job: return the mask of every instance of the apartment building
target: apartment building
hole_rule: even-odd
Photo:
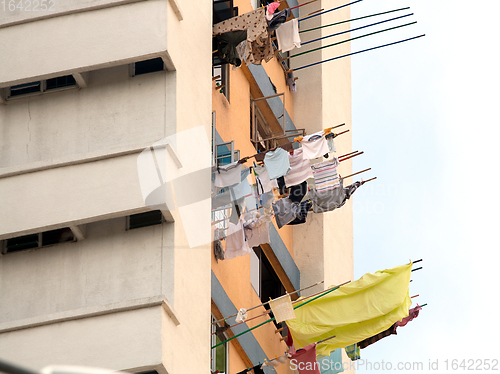
[[[277,296],[323,281],[324,283],[301,293],[306,295],[352,279],[352,206],[349,202],[341,209],[325,214],[310,214],[306,224],[270,229],[271,242],[253,249],[250,255],[217,262],[213,249],[214,231],[221,213],[211,208],[211,167],[267,150],[293,138],[342,123],[351,130],[350,62],[348,58],[296,72],[296,92],[291,92],[285,81],[285,70],[349,51],[349,44],[280,62],[281,54],[266,63],[233,68],[213,55],[212,22],[251,11],[262,4],[248,0],[188,2],[184,0],[72,0],[61,3],[54,1],[36,11],[26,9],[25,1],[0,13],[0,357],[36,370],[55,364],[92,366],[133,372],[182,373],[236,373],[282,354],[285,348],[280,325],[269,323],[213,349],[215,344],[259,323],[258,319],[214,335],[217,324],[213,322]],[[308,28],[350,18],[348,7],[303,22]],[[321,0],[293,10],[294,18],[340,4],[339,0]],[[338,154],[352,151],[349,132],[335,140]],[[350,160],[339,165],[340,174],[351,173]],[[292,372],[286,364],[264,372]],[[279,9],[299,5],[296,0],[287,0]],[[322,36],[320,29],[310,35]]]

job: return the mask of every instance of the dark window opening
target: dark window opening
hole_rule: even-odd
[[[31,93],[40,92],[41,90],[41,81],[36,81],[38,82],[33,82],[12,86],[10,89],[10,96],[12,97]]]
[[[135,76],[154,72],[163,71],[164,69],[164,63],[162,59],[163,58],[155,58],[153,59],[137,62],[134,65],[134,74]]]
[[[148,212],[137,214],[129,216],[129,222],[128,229],[130,230],[150,226],[155,225],[162,224],[163,220],[163,216],[161,210],[157,210]]]
[[[76,81],[72,75],[66,75],[68,76],[63,76],[50,79],[49,78],[46,82],[46,90],[49,90],[64,87],[76,85]]]
[[[3,251],[4,254],[35,248],[38,248],[66,242],[73,242],[77,240],[69,227],[59,229],[33,234],[7,239],[5,247]]]

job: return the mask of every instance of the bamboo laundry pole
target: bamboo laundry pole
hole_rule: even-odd
[[[341,41],[324,46],[313,49],[286,57],[278,60],[280,62],[309,53],[333,46],[338,45],[358,39],[388,31],[400,28],[418,23],[415,20],[414,22],[408,23],[403,25],[397,26],[374,32],[351,38]]]
[[[404,10],[410,9],[410,7],[404,7],[406,8],[402,8],[384,12],[380,13],[376,13],[374,14],[356,18],[351,19],[338,22],[313,28],[305,30],[299,31],[299,33],[303,33],[305,32],[317,30],[319,29],[337,25],[345,23],[377,16],[399,11]]]
[[[364,172],[371,170],[371,168],[366,168],[368,169],[365,169],[361,171],[348,175],[344,177],[341,177],[341,179],[345,179],[351,177],[355,175],[357,175]]]
[[[337,10],[344,7],[357,3],[364,0],[357,0],[340,6],[323,12],[317,14],[304,18],[301,20],[298,21],[304,21],[310,18],[315,17],[319,15],[321,15],[332,11]]]
[[[317,282],[314,284],[303,288],[289,293],[287,293],[284,295],[282,296],[290,295],[303,291],[321,284],[325,282],[323,281],[319,281],[321,282]],[[231,315],[217,321],[211,323],[214,324],[224,321],[229,318],[237,316],[238,313]],[[267,305],[269,302],[269,301],[252,307],[248,309],[246,309],[247,312],[257,308],[261,306]]]
[[[325,60],[320,61],[293,69],[288,70],[286,73],[289,73],[320,64],[331,61],[339,59],[357,54],[380,48],[397,44],[416,39],[417,39],[426,35],[425,34],[421,34],[421,35],[405,39],[390,43],[374,47],[359,51],[350,53],[332,58]]]
[[[412,269],[411,272],[419,270],[423,268],[424,267],[417,267],[419,268]]]
[[[343,34],[363,29],[369,27],[373,26],[387,22],[403,18],[413,15],[413,13],[381,21],[371,24],[363,26],[348,30],[343,31],[329,35],[315,39],[306,42],[302,42],[301,45],[302,46],[306,45],[310,43],[324,39]]]
[[[257,325],[238,334],[230,338],[211,347],[211,349],[213,349],[229,341],[238,337],[259,327],[276,319],[273,317]],[[296,309],[301,307],[325,295],[338,289],[342,286],[350,282],[351,281],[347,281],[329,290],[328,290],[321,294],[301,304],[294,307],[293,309]]]
[[[345,161],[349,159],[360,155],[364,153],[364,151],[363,151],[361,152],[360,152],[356,154],[354,154],[345,158],[339,159],[338,161],[340,162]]]
[[[371,178],[367,180],[363,181],[362,179],[361,181],[362,185],[363,184],[373,180],[377,179],[377,177],[372,177],[374,178]]]

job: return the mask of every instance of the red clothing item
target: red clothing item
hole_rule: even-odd
[[[421,306],[417,305],[416,307],[409,310],[409,315],[410,316],[406,317],[400,321],[396,322],[396,326],[401,327],[406,326],[407,323],[411,321],[419,315],[419,311],[423,308]]]
[[[292,367],[290,368],[298,370],[299,374],[321,374],[319,369],[319,365],[316,359],[316,343],[313,343],[291,354],[290,362]]]

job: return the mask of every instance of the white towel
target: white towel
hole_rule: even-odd
[[[282,52],[286,52],[291,50],[295,48],[295,47],[300,48],[301,46],[301,42],[299,34],[298,23],[298,19],[293,19],[290,21],[286,22],[276,29],[276,34],[279,48]]]

